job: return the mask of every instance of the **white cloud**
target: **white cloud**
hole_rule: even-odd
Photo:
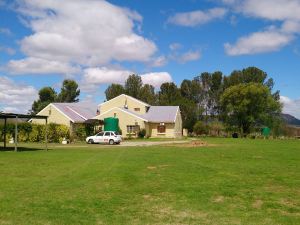
[[[178,57],[176,57],[178,62],[183,64],[190,61],[195,61],[201,58],[201,54],[199,50],[194,51],[190,50],[190,51],[184,53]]]
[[[225,50],[228,55],[238,55],[255,54],[276,51],[286,46],[293,41],[300,32],[300,0],[227,0],[223,0],[224,3],[232,6],[236,12],[239,12],[249,17],[264,19],[273,22],[281,22],[280,26],[276,27],[273,25],[271,29],[268,27],[266,31],[256,32],[240,38],[233,44],[226,43],[224,46]]]
[[[298,0],[246,0],[244,1],[240,1],[242,2],[238,5],[238,9],[245,14],[250,16],[267,19],[270,20],[276,20],[280,21],[287,20],[300,20],[300,1]]]
[[[157,48],[153,42],[136,33],[135,29],[141,24],[142,18],[137,12],[116,6],[106,1],[98,0],[66,0],[62,1],[50,0],[43,1],[35,0],[19,0],[17,10],[27,22],[34,33],[21,39],[21,51],[31,59],[33,58],[42,60],[53,61],[53,60],[69,64],[75,64],[92,67],[101,66],[108,64],[112,61],[133,61],[146,62],[150,61]],[[26,68],[24,72],[29,72]],[[17,73],[22,73],[19,69]],[[28,61],[28,59],[23,60]]]
[[[154,58],[151,64],[152,67],[161,67],[167,64],[168,60],[165,56],[161,55],[163,56],[160,56],[156,58]]]
[[[205,24],[212,21],[212,20],[219,19],[224,17],[227,11],[223,8],[213,8],[206,11],[199,10],[195,11],[188,12],[182,13],[177,13],[173,16],[169,17],[168,22],[173,24],[182,26],[193,27],[199,25]]]
[[[296,117],[296,118],[300,119],[300,99],[294,100],[291,99],[285,96],[281,96],[280,99],[280,100],[283,104],[283,113],[289,114]]]
[[[227,43],[224,45],[226,53],[231,56],[242,55],[256,54],[259,53],[270,52],[278,50],[283,47],[289,44],[292,39],[293,41],[293,36],[288,34],[283,33],[276,31],[264,31],[262,32],[257,32],[244,37],[239,38],[235,44],[231,44]]]
[[[180,43],[173,43],[169,45],[170,50],[174,51],[179,49],[183,47],[182,46]]]
[[[0,111],[11,112],[27,113],[30,108],[32,103],[37,97],[38,96],[37,91],[33,86],[30,86],[19,84],[12,80],[4,76],[0,76]]]
[[[144,84],[151,84],[153,86],[157,88],[161,86],[162,83],[168,82],[172,82],[172,78],[170,74],[167,72],[154,72],[150,73],[142,74],[141,77]]]
[[[10,60],[6,67],[8,71],[9,71],[13,74],[50,74],[48,73],[57,74],[71,74],[76,73],[80,71],[79,67],[72,66],[68,63],[57,61],[48,60],[40,58],[31,57],[27,57],[27,58],[19,60]]]
[[[89,68],[85,70],[84,69],[84,73],[83,78],[81,82],[81,86],[80,86],[83,90],[93,92],[102,84],[109,84],[113,83],[124,84],[129,75],[134,74],[134,72],[127,70],[116,69],[112,69],[105,67],[97,67],[93,68]],[[152,73],[148,73],[142,74],[140,75],[144,84],[150,84],[154,86],[155,87],[159,87],[162,83],[167,82],[171,82],[172,78],[170,74],[166,72],[154,72]]]
[[[126,70],[122,70],[110,69],[106,67],[98,67],[94,68],[89,68],[85,70],[84,69],[84,73],[83,78],[85,83],[98,85],[101,84],[105,84],[116,83],[123,84],[130,74],[134,74],[132,73],[134,72]]]

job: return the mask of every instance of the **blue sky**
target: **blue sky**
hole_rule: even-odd
[[[162,82],[173,81],[179,85],[183,79],[190,79],[203,72],[211,72],[219,70],[228,75],[232,70],[255,66],[267,72],[275,81],[275,88],[281,91],[282,101],[285,105],[284,111],[300,118],[300,78],[299,74],[300,64],[300,0],[207,0],[147,1],[136,0],[126,1],[116,0],[106,1],[88,0],[64,1],[48,0],[42,1],[34,0],[0,1],[0,110],[9,111],[28,111],[33,100],[37,98],[38,89],[44,86],[51,86],[59,91],[62,80],[66,78],[75,78],[80,85],[82,101],[103,102],[105,86],[113,82],[122,83],[131,72],[141,74],[144,82],[159,86]]]

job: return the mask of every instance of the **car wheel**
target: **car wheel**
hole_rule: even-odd
[[[109,140],[109,144],[112,145],[114,144],[114,140],[110,139],[112,140]]]
[[[89,139],[88,142],[89,144],[93,144],[94,143],[93,139]]]

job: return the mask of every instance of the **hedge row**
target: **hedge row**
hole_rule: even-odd
[[[45,140],[45,134],[46,132],[45,125],[34,124],[28,123],[19,123],[18,126],[18,141],[21,142],[44,142]],[[51,123],[48,126],[48,142],[59,143],[65,138],[69,139],[70,138],[70,134],[68,126]],[[15,125],[13,124],[7,124],[7,142],[10,138],[14,137],[15,131]],[[0,138],[2,142],[4,137],[3,136],[4,126],[2,123],[0,126]]]

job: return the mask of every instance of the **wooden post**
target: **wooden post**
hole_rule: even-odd
[[[15,146],[15,150],[17,153],[18,149],[17,151],[18,137],[18,116],[16,116],[15,121],[15,141],[14,139]]]
[[[6,129],[7,123],[7,118],[5,118],[4,121],[4,150],[6,147],[6,133],[7,127]]]
[[[45,130],[45,146],[46,144],[45,148],[46,146],[46,151],[48,151],[48,136],[47,138],[48,134],[48,124],[47,119],[46,117]]]

